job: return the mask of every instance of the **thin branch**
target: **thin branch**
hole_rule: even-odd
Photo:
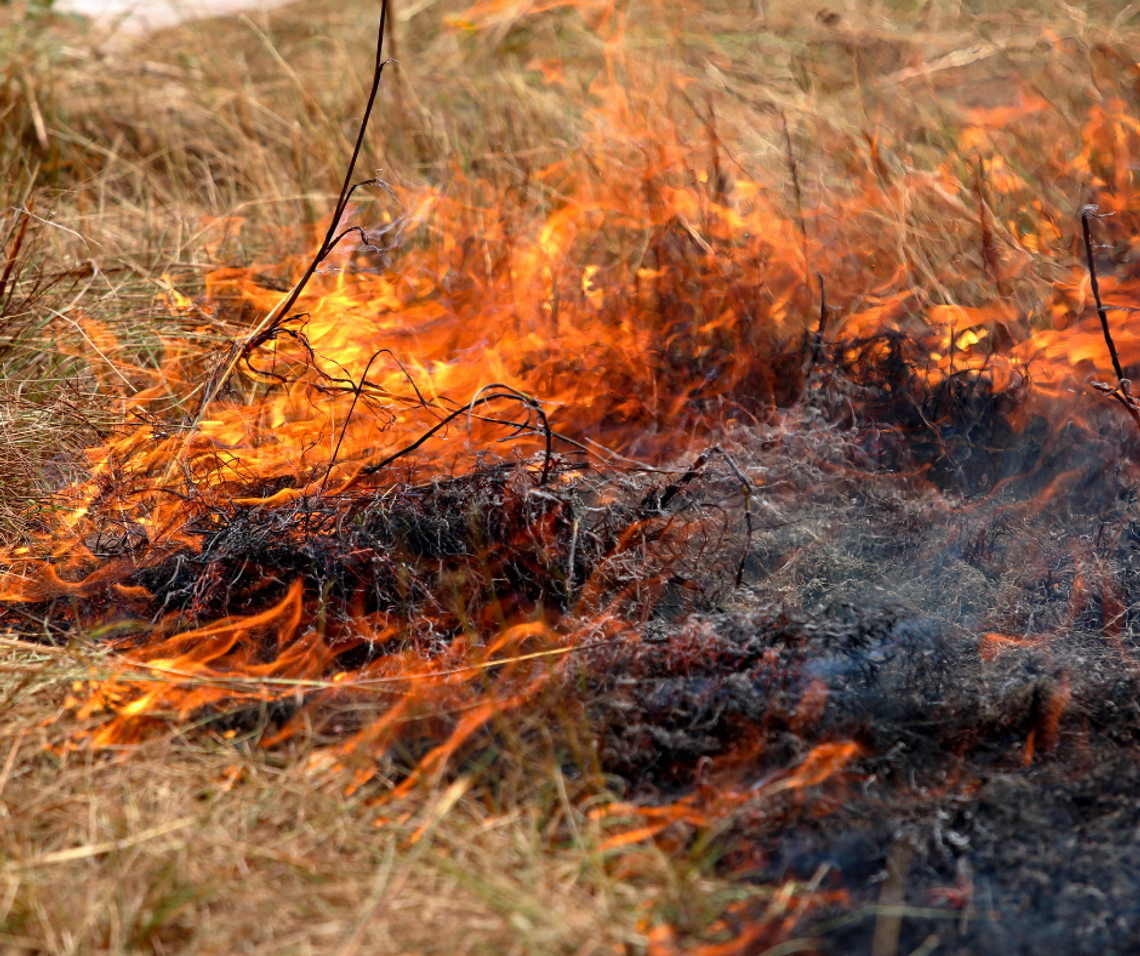
[[[545,455],[540,484],[546,485],[552,463],[552,436],[545,413],[534,399],[506,385],[494,384],[481,388],[471,402],[453,411],[419,436],[415,441],[377,462],[362,469],[335,492],[339,496],[354,487],[364,478],[380,472],[401,458],[416,450],[456,419],[467,416],[469,424],[474,408],[501,399],[517,401],[525,405],[529,413],[536,413],[542,422],[546,443]],[[491,387],[504,390],[484,394]],[[519,430],[528,427],[525,423],[518,426]]]
[[[366,382],[368,373],[372,365],[385,350],[381,350],[373,354],[366,366],[359,383],[355,386],[353,399],[343,425],[320,488],[320,494],[323,495],[326,485],[334,467],[352,416]]]
[[[811,372],[819,362],[826,325],[827,311],[826,297],[824,281],[821,274],[817,274],[820,296],[820,310],[818,327],[810,365],[808,371]]]
[[[1130,379],[1125,378],[1118,354],[1108,325],[1107,310],[1101,299],[1091,237],[1090,219],[1099,217],[1099,208],[1095,205],[1089,204],[1082,207],[1081,217],[1084,243],[1091,287],[1098,315],[1117,379],[1117,385],[1113,386],[1093,381],[1092,386],[1102,393],[1117,400],[1125,409],[1136,423],[1140,427],[1140,406],[1132,395]]]
[[[1090,218],[1099,216],[1099,208],[1092,204],[1082,207],[1081,216],[1086,257],[1092,291],[1096,305],[1097,311],[1116,375],[1119,381],[1124,379],[1122,368],[1110,331],[1107,318],[1107,310],[1102,303],[1100,295],[1090,231]]]
[[[745,546],[735,574],[735,586],[740,587],[743,582],[744,571],[750,553],[753,534],[752,501],[755,491],[752,484],[730,455],[720,445],[708,447],[693,463],[681,477],[668,486],[654,502],[653,496],[647,497],[642,503],[641,509],[642,516],[646,515],[646,505],[652,502],[655,511],[663,511],[681,491],[683,487],[699,475],[712,456],[718,455],[725,461],[740,483],[744,502],[746,529]]]
[[[326,237],[303,275],[290,291],[242,343],[234,343],[223,362],[212,372],[194,421],[186,435],[180,452],[173,460],[167,474],[168,479],[185,456],[195,433],[208,408],[220,392],[238,364],[255,349],[274,337],[303,292],[317,268],[349,230],[338,236],[337,230],[350,198],[356,188],[376,181],[353,184],[352,179],[376,98],[383,69],[387,62],[383,58],[383,45],[388,7],[387,0],[382,1],[372,84],[354,148]]]

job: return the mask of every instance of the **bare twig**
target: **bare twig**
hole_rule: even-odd
[[[699,456],[681,477],[666,487],[654,504],[658,510],[664,510],[685,485],[698,476],[713,455],[718,455],[725,461],[740,483],[745,507],[746,537],[745,546],[735,576],[735,586],[741,587],[745,566],[750,553],[753,532],[752,511],[751,505],[754,492],[752,484],[730,455],[720,445],[709,447]]]
[[[192,426],[188,429],[179,454],[173,458],[167,476],[171,476],[185,456],[198,426],[210,405],[220,392],[238,364],[258,347],[274,338],[298,300],[318,267],[351,229],[336,233],[352,193],[360,186],[371,184],[386,185],[376,179],[354,184],[352,179],[378,91],[383,68],[386,64],[382,54],[388,7],[387,0],[382,0],[373,79],[357,138],[328,231],[324,240],[301,278],[286,295],[242,342],[235,342],[222,362],[211,374]]]
[[[1090,219],[1099,217],[1099,208],[1095,205],[1090,204],[1082,207],[1081,214],[1082,228],[1091,288],[1094,298],[1098,315],[1117,379],[1117,385],[1113,386],[1095,381],[1091,382],[1092,386],[1102,393],[1115,399],[1123,406],[1136,423],[1140,427],[1140,406],[1132,395],[1130,379],[1125,378],[1118,354],[1108,325],[1107,314],[1108,309],[1101,300],[1091,237]]]
[[[498,383],[494,383],[479,390],[469,403],[453,411],[423,433],[413,442],[375,463],[364,468],[337,490],[336,494],[343,494],[358,484],[360,480],[383,470],[401,458],[416,450],[458,418],[467,417],[469,424],[475,408],[499,400],[510,400],[522,403],[528,409],[528,416],[532,413],[537,415],[541,421],[546,443],[545,455],[540,484],[546,485],[552,462],[552,444],[553,434],[550,430],[546,414],[536,400],[509,386]],[[514,423],[518,431],[526,429],[530,422]],[[502,421],[490,419],[497,424]]]
[[[811,372],[819,362],[826,325],[827,309],[824,280],[821,274],[817,274],[820,296],[820,310],[819,321],[810,365],[808,371]]]
[[[1100,295],[1090,230],[1090,218],[1099,216],[1099,207],[1090,204],[1083,207],[1081,211],[1081,217],[1088,270],[1090,278],[1091,287],[1097,310],[1111,358],[1118,380],[1123,380],[1124,376],[1117,352],[1109,328],[1107,318],[1107,309],[1102,303]]]
[[[381,181],[373,180],[352,184],[352,178],[376,98],[383,69],[388,61],[384,60],[382,54],[388,5],[387,0],[383,0],[378,35],[373,80],[354,148],[326,237],[303,275],[283,301],[266,317],[257,331],[248,338],[243,348],[243,354],[247,354],[272,337],[272,330],[282,322],[298,300],[317,268],[332,251],[343,236],[353,229],[347,229],[338,235],[337,230],[352,194],[358,187],[366,185],[384,185]]]

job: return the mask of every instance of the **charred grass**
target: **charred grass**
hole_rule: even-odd
[[[687,833],[666,844],[613,842],[619,773],[665,790],[679,781],[652,775],[656,751],[693,752],[679,762],[690,785],[710,736],[727,753],[736,723],[719,711],[701,728],[675,718],[708,704],[683,683],[695,654],[679,637],[651,664],[600,654],[598,671],[645,684],[632,707],[601,680],[593,716],[536,721],[493,739],[455,774],[378,803],[406,766],[353,789],[319,728],[300,729],[275,749],[258,746],[273,715],[243,706],[227,727],[172,720],[138,746],[100,753],[70,745],[103,718],[75,716],[74,687],[109,671],[107,655],[79,633],[32,648],[26,621],[19,642],[2,647],[0,945],[10,952],[669,953],[673,942],[721,941],[739,931],[733,911],[773,924],[803,914],[794,901],[808,879],[759,861],[753,882],[720,878],[716,843]],[[1140,84],[1137,15],[1116,5],[850,4],[837,11],[774,3],[659,9],[651,28],[631,14],[618,56],[592,31],[603,11],[506,5],[472,14],[463,3],[396,6],[397,69],[387,81],[365,152],[398,192],[461,174],[489,197],[533,189],[531,171],[565,160],[567,177],[602,177],[577,155],[594,78],[609,68],[649,85],[671,75],[693,80],[674,107],[715,118],[737,168],[770,170],[780,210],[815,244],[874,236],[940,304],[970,306],[1004,295],[1034,324],[1077,251],[1074,211],[1085,199],[1090,176],[1128,190],[1131,140],[1080,159],[1090,113],[1115,97],[1134,113]],[[107,37],[19,4],[0,6],[0,167],[4,168],[0,308],[0,534],[11,547],[27,546],[49,522],[53,493],[82,468],[81,452],[115,422],[115,396],[140,387],[172,347],[183,347],[201,367],[250,317],[172,309],[167,274],[188,294],[218,265],[258,266],[269,283],[289,278],[283,265],[333,204],[367,86],[375,13],[368,5],[303,2],[268,16],[196,23],[140,41]],[[855,582],[880,580],[886,546],[852,516],[842,549],[812,547],[843,506],[825,494],[786,505],[803,539],[756,540],[748,567],[770,609],[761,623],[709,617],[720,656],[702,663],[713,677],[728,677],[768,650],[737,639],[741,629],[814,628],[826,632],[848,662],[896,631],[879,619],[852,623],[838,600]],[[1014,582],[1001,566],[1010,562],[980,529],[974,546],[954,553],[968,599],[1017,618],[1022,591],[1052,582]],[[969,497],[1025,470],[1024,463],[944,454],[952,435],[924,433],[939,485]],[[971,145],[960,138],[970,110],[1000,109],[1030,95],[1048,107]],[[993,726],[1031,728],[1041,708],[1032,688],[1054,682],[1052,671],[1013,704],[989,702]],[[900,534],[931,521],[920,502],[888,493],[878,504]],[[1108,223],[1107,259],[1128,265],[1138,224],[1126,210]],[[910,188],[908,170],[931,170],[950,159],[963,191]],[[611,764],[566,758],[576,734],[602,736],[608,720]],[[865,176],[883,186],[878,206],[843,210],[843,182]],[[939,400],[969,411],[971,396],[930,395],[916,426],[939,417]],[[877,283],[874,258],[856,253],[838,265]],[[838,608],[824,621],[796,609],[823,601]],[[1052,560],[1060,577],[1080,574],[1058,549]],[[171,391],[170,414],[189,409],[190,395]],[[804,327],[815,327],[810,297],[799,294]],[[557,183],[527,201],[556,205]],[[835,457],[850,466],[861,452],[845,444]],[[863,452],[880,464],[896,452],[878,447]],[[1025,542],[1030,523],[998,539]],[[804,755],[787,734],[785,760]],[[987,432],[973,445],[1009,444]],[[789,688],[789,715],[805,688]],[[1062,176],[1056,149],[1073,161]],[[1066,607],[1046,607],[1063,625]],[[896,453],[914,465],[912,445]]]

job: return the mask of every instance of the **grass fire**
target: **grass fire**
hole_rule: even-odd
[[[5,427],[0,495],[0,951],[16,953],[534,953],[729,956],[1134,953],[1140,939],[1140,512],[1140,339],[1132,313],[1140,308],[1140,12],[1116,4],[844,3],[479,0],[299,2],[140,34],[16,1],[0,8],[0,411]]]

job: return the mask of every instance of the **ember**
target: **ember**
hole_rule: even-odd
[[[736,155],[748,128],[662,61],[636,62],[619,9],[581,6],[605,62],[588,89],[580,155],[530,167],[508,188],[473,164],[425,185],[374,178],[354,193],[351,169],[316,256],[213,268],[199,290],[168,276],[161,297],[173,317],[246,331],[208,358],[168,341],[161,362],[113,365],[120,420],[89,453],[89,476],[59,490],[58,509],[2,557],[0,623],[24,645],[88,641],[112,648],[109,666],[74,682],[66,708],[84,727],[56,750],[137,746],[172,726],[257,740],[264,749],[309,745],[308,772],[368,801],[377,811],[420,789],[453,806],[471,781],[545,750],[583,789],[607,859],[634,874],[638,846],[716,857],[718,874],[780,890],[725,910],[722,922],[685,952],[756,953],[785,944],[836,952],[986,952],[1110,952],[1140,932],[1134,859],[1140,814],[1130,750],[1140,733],[1136,636],[1140,414],[1129,383],[1140,367],[1140,334],[1128,318],[1139,297],[1135,90],[1105,91],[1062,145],[1045,117],[1055,107],[1030,83],[999,105],[967,105],[956,150],[924,170],[893,160],[886,133],[868,135],[865,162],[809,193],[793,119],[772,103],[764,107],[780,136],[781,168],[760,175]],[[1057,190],[1097,204],[1045,211],[1003,146],[1032,139]],[[477,33],[550,10],[493,2],[469,8],[450,28]],[[122,352],[112,328],[83,317],[83,337],[102,353]],[[672,928],[647,932],[648,952],[680,952]],[[547,86],[569,86],[556,59],[531,64]],[[953,243],[958,273],[935,272],[936,243]],[[446,809],[412,831],[415,846]]]

